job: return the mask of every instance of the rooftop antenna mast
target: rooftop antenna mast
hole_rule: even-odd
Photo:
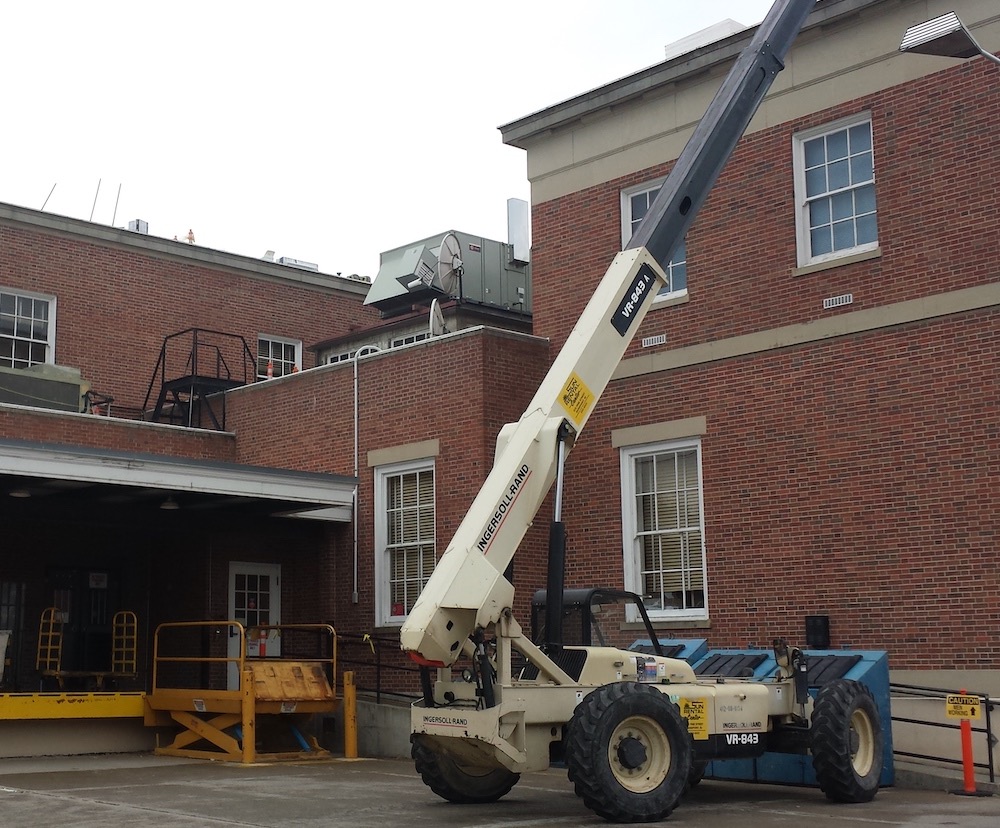
[[[96,202],[98,197],[101,184],[101,179],[99,178],[97,189],[95,193],[95,197],[93,202],[89,220],[92,221],[93,219],[94,210],[96,207]]]
[[[49,193],[40,209],[43,212],[49,200],[57,185],[57,182],[53,184],[53,185]]]

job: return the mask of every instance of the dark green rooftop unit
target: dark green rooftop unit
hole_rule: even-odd
[[[527,314],[531,313],[530,265],[526,256],[512,245],[457,231],[448,231],[381,254],[379,269],[364,303],[376,307],[384,318],[409,313],[414,306],[427,306],[435,299],[455,299],[462,303],[473,303]]]

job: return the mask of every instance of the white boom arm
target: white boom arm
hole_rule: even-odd
[[[658,263],[669,262],[777,73],[783,68],[783,60],[816,0],[776,0],[747,47],[742,51],[673,167],[627,249],[615,258],[521,419],[501,429],[494,466],[401,629],[401,646],[418,660],[443,666],[454,663],[472,633],[497,621],[513,600],[513,586],[502,576],[556,476],[559,432],[564,422],[578,435],[621,359],[652,300],[666,279]]]
[[[492,469],[402,627],[400,645],[423,661],[446,666],[455,661],[473,630],[495,623],[504,609],[512,606],[513,586],[503,575],[555,478],[558,432],[564,422],[578,435],[615,370],[653,298],[667,279],[646,249],[638,248],[619,253],[612,263],[522,417],[501,430]]]

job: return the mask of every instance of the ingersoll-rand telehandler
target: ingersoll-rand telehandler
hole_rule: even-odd
[[[401,647],[421,666],[422,696],[411,711],[412,754],[423,781],[439,796],[457,803],[488,803],[507,795],[522,773],[547,769],[552,761],[564,761],[576,791],[587,807],[611,822],[637,822],[664,819],[711,759],[758,756],[766,751],[811,752],[817,781],[829,799],[848,802],[869,801],[877,792],[882,763],[882,731],[873,696],[862,683],[840,679],[825,685],[814,699],[808,691],[805,657],[799,649],[776,641],[777,676],[764,681],[698,678],[687,661],[604,646],[564,646],[560,636],[566,535],[561,512],[564,463],[665,277],[663,271],[774,78],[816,0],[777,0],[716,94],[627,249],[616,256],[519,422],[506,424],[498,435],[494,465],[401,629]],[[549,546],[545,642],[534,643],[512,615],[514,588],[504,574],[552,484],[556,483]]]

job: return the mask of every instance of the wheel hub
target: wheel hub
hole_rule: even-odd
[[[647,754],[646,749],[640,740],[632,736],[627,736],[617,745],[617,757],[622,767],[628,770],[634,770],[642,766],[647,760]]]

